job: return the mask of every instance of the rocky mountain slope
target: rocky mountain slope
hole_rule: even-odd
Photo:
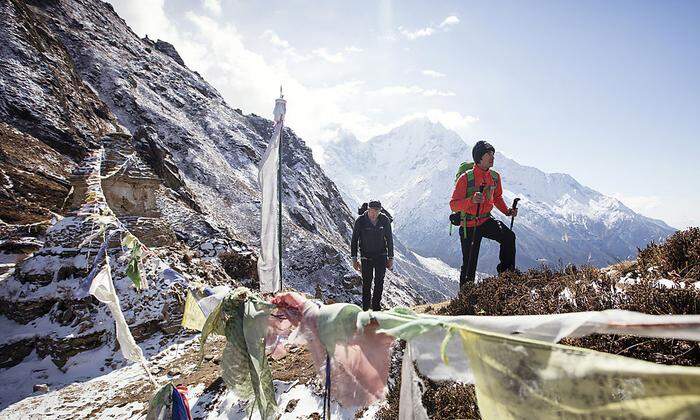
[[[456,233],[449,235],[449,203],[454,183],[454,177],[460,162],[471,159],[471,145],[466,144],[456,133],[426,119],[417,119],[366,142],[359,142],[351,133],[341,132],[337,140],[328,144],[325,149],[324,169],[340,188],[349,204],[376,197],[395,214],[395,231],[400,240],[419,254],[438,258],[457,268],[461,265],[461,254]],[[582,185],[567,174],[548,174],[534,168],[521,165],[497,152],[494,169],[502,175],[505,201],[509,206],[515,197],[520,197],[520,215],[515,222],[514,230],[518,238],[517,264],[522,268],[537,266],[541,262],[552,264],[566,263],[604,265],[635,257],[638,246],[642,247],[650,241],[663,239],[675,231],[665,223],[639,215],[614,198],[608,197]],[[479,271],[494,272],[497,261],[497,244],[485,240],[480,257]],[[503,220],[507,220],[497,209],[492,214]]]
[[[257,182],[257,167],[273,128],[270,120],[232,108],[198,73],[189,70],[170,43],[138,38],[108,4],[95,0],[36,1],[4,0],[0,2],[0,166],[0,324],[4,333],[0,341],[0,373],[5,374],[0,409],[32,392],[32,384],[86,380],[101,373],[79,367],[83,352],[97,352],[108,368],[116,350],[113,323],[106,308],[86,293],[86,279],[101,245],[99,238],[88,239],[96,230],[95,215],[103,216],[122,228],[120,236],[133,234],[148,248],[140,266],[150,287],[138,292],[127,276],[124,249],[116,236],[106,244],[116,289],[129,324],[139,342],[173,334],[179,322],[185,289],[194,284],[255,284],[260,217],[260,194]],[[349,262],[349,241],[353,216],[332,181],[326,177],[302,139],[289,128],[285,129],[283,237],[285,286],[329,300],[360,302],[361,281]],[[385,301],[389,306],[441,299],[456,289],[448,269],[437,275],[410,252],[400,257],[397,272],[387,274]],[[60,380],[45,369],[46,362],[59,369]],[[9,371],[32,373],[9,376]],[[32,371],[37,362],[45,367]]]

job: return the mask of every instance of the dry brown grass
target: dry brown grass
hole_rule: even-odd
[[[693,279],[700,282],[700,228],[693,227],[686,230],[677,232],[671,236],[662,244],[656,244],[652,243],[643,250],[640,250],[637,261],[642,272],[647,276],[662,275],[668,278],[678,278]]]
[[[621,309],[653,314],[700,314],[700,289],[692,287],[692,283],[700,280],[700,229],[692,228],[675,234],[662,244],[651,244],[639,252],[638,261],[622,262],[603,270],[592,267],[567,266],[556,269],[545,267],[488,278],[478,285],[467,285],[449,304],[439,307],[438,313],[445,315],[526,315]],[[592,335],[587,337],[562,340],[563,344],[581,347],[658,363],[688,366],[700,366],[700,347],[697,342],[680,340],[658,339],[613,335]],[[432,419],[480,418],[473,386],[453,383],[439,383],[425,379],[426,390],[423,397],[423,403]],[[398,378],[388,397],[388,406],[380,412],[380,419],[398,418],[400,378],[399,374],[391,376]],[[673,279],[678,287],[668,288],[656,283],[659,278]],[[635,284],[619,283],[622,276]],[[400,357],[394,363],[401,363]]]

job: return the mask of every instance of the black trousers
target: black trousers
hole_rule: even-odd
[[[481,241],[483,237],[497,241],[500,245],[499,259],[500,261],[497,267],[497,272],[500,273],[507,270],[511,270],[515,269],[515,258],[516,250],[515,241],[516,237],[512,230],[507,227],[504,223],[495,219],[490,219],[476,227],[476,235],[474,239],[474,245],[471,254],[471,260],[469,257],[472,238],[474,234],[474,227],[467,227],[465,238],[465,228],[460,227],[460,237],[463,260],[460,276],[460,289],[467,281],[474,282]]]
[[[361,266],[363,285],[363,291],[362,302],[363,310],[369,310],[371,305],[371,309],[377,311],[381,310],[381,298],[383,290],[383,286],[386,269],[387,255],[378,255],[380,256],[362,257],[361,262]],[[372,284],[374,281],[374,289],[372,292]]]

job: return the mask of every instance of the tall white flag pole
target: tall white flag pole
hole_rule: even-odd
[[[282,204],[281,163],[281,146],[284,121],[286,110],[286,102],[283,98],[282,91],[280,86],[280,98],[276,100],[274,112],[274,130],[266,151],[261,161],[258,178],[262,193],[261,218],[261,246],[260,257],[258,261],[258,272],[261,292],[276,292],[282,289],[282,243],[281,216]]]

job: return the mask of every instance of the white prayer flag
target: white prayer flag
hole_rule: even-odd
[[[117,341],[119,342],[121,351],[125,359],[133,361],[144,362],[143,354],[141,349],[136,343],[130,331],[120,306],[120,303],[114,287],[108,257],[106,257],[104,266],[100,272],[95,276],[88,292],[100,301],[108,306],[115,320]]]
[[[279,267],[279,249],[280,245],[278,231],[281,227],[279,214],[278,189],[280,146],[283,125],[286,108],[286,101],[280,97],[276,102],[274,112],[274,120],[275,124],[273,134],[265,153],[261,161],[258,178],[262,193],[262,201],[261,212],[262,216],[261,233],[261,245],[260,256],[258,260],[258,273],[261,292],[276,292],[281,290],[281,275]]]

